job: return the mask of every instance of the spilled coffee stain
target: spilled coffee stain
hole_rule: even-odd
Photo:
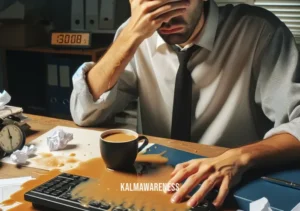
[[[162,154],[156,155],[138,155],[137,161],[134,166],[126,171],[113,171],[106,168],[104,161],[100,158],[96,158],[80,163],[77,167],[65,172],[91,178],[89,181],[82,183],[74,188],[72,191],[72,198],[80,198],[81,204],[87,206],[91,200],[95,200],[105,202],[111,205],[110,211],[115,205],[122,205],[128,208],[133,208],[136,210],[150,211],[154,210],[159,211],[187,210],[188,208],[185,202],[177,204],[172,204],[170,201],[172,194],[166,194],[162,192],[162,189],[153,191],[146,191],[149,185],[161,184],[165,184],[168,182],[170,175],[173,170],[173,167],[166,165],[167,159],[162,156]],[[24,194],[28,191],[61,174],[62,172],[57,169],[53,169],[45,174],[40,175],[37,179],[29,181],[23,184],[21,190],[11,195],[10,200],[2,202],[2,205],[11,205],[17,202],[22,203],[13,208],[9,209],[9,211],[36,211],[30,202],[24,201]],[[131,190],[136,187],[142,188],[142,190]]]
[[[69,163],[75,163],[79,162],[77,159],[73,158],[68,158],[66,162]]]
[[[16,202],[14,201],[15,200],[9,199],[1,203],[5,206],[8,206],[13,204]]]
[[[136,162],[148,162],[150,161],[151,163],[162,164],[166,164],[168,162],[168,158],[163,156],[166,152],[165,150],[164,152],[163,152],[159,154],[138,154],[136,160]]]
[[[39,153],[40,156],[44,158],[51,157],[54,155],[51,153]]]
[[[63,166],[64,162],[63,161],[63,157],[58,157],[52,156],[50,157],[43,157],[31,159],[31,162],[33,162],[39,165],[40,166],[44,166],[52,168],[55,168]]]
[[[80,199],[80,201],[83,206],[87,206],[92,201],[100,201],[109,204],[113,207],[119,205],[136,210],[150,211],[154,210],[159,211],[187,210],[188,208],[185,202],[175,204],[169,203],[172,195],[163,193],[163,188],[159,188],[155,185],[162,185],[161,187],[168,182],[169,176],[173,170],[172,166],[160,165],[152,165],[136,164],[133,169],[128,169],[128,171],[114,171],[106,169],[104,162],[100,159],[90,160],[88,164],[99,167],[93,173],[89,173],[83,176],[88,176],[92,179],[75,187],[72,191],[72,199]],[[81,174],[89,169],[82,169],[88,166],[81,165],[81,168],[72,169],[68,172],[75,174]],[[154,186],[151,192],[150,186]]]
[[[5,206],[10,206],[18,202],[21,203],[15,207],[7,210],[12,211],[21,211],[19,210],[26,211],[38,211],[32,207],[32,204],[24,200],[24,194],[30,190],[36,187],[57,176],[61,173],[59,170],[53,170],[48,172],[46,173],[48,174],[42,174],[36,179],[30,180],[25,183],[21,186],[21,189],[10,196],[10,199],[7,200],[0,203],[0,205]]]
[[[66,164],[72,164],[79,163],[79,160],[75,159],[74,157],[56,156],[50,153],[40,153],[39,156],[29,160],[39,166],[46,167],[44,168],[51,169],[60,168],[66,166]],[[71,165],[70,168],[72,168]],[[75,154],[74,152],[73,154]]]

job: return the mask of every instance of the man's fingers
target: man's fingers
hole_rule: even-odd
[[[161,18],[159,17],[170,12],[174,12],[179,11],[183,9],[185,10],[189,5],[189,3],[185,1],[179,1],[181,2],[169,3],[165,4],[161,6],[160,6],[156,9],[150,13],[149,14],[153,20],[154,19]]]
[[[171,4],[179,3],[179,1],[178,0],[177,1],[173,0],[175,1],[165,0],[139,0],[139,3],[144,10],[144,12],[148,13],[152,12],[161,7],[166,5]],[[180,1],[183,4],[185,4],[181,1]]]
[[[156,19],[156,21],[158,24],[159,25],[160,25],[165,22],[169,22],[172,18],[177,17],[184,14],[185,12],[186,14],[186,9],[176,9],[178,10],[171,11],[164,14],[160,16]]]
[[[170,180],[169,183],[179,183],[183,181],[184,179],[193,174],[198,170],[192,166],[188,166],[185,168],[183,168],[176,173]]]
[[[171,178],[172,177],[180,170],[187,167],[190,163],[189,161],[187,162],[181,163],[175,166],[175,168],[171,174]]]
[[[203,171],[201,172],[198,171],[198,172],[188,177],[188,178],[180,188],[173,196],[171,200],[173,203],[177,203],[179,202],[186,196],[202,181],[203,181],[206,176],[206,172],[203,168]]]
[[[209,177],[204,181],[199,189],[189,200],[187,204],[191,207],[195,207],[198,203],[202,201],[207,194],[213,189],[215,185],[218,181],[219,177],[215,174]]]
[[[223,180],[222,182],[217,196],[213,203],[215,205],[213,206],[220,207],[222,205],[229,191],[230,178],[227,175]]]

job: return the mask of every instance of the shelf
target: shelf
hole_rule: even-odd
[[[88,55],[93,56],[104,52],[108,49],[103,47],[104,48],[86,49],[58,49],[47,47],[38,46],[38,47],[19,48],[5,48],[5,50],[20,51],[35,52],[46,53],[63,54],[82,55]]]
[[[18,51],[31,52],[46,53],[57,54],[76,55],[82,55],[91,56],[91,60],[95,62],[97,62],[101,56],[105,53],[108,47],[95,48],[91,49],[59,49],[43,46],[35,46],[37,47],[18,48],[2,48],[6,51]]]

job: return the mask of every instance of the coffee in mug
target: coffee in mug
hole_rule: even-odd
[[[136,136],[124,133],[115,133],[113,134],[109,134],[106,136],[102,138],[106,141],[108,141],[124,142],[125,142],[133,140],[137,137]]]
[[[147,138],[144,136],[140,136],[135,132],[131,130],[123,129],[112,129],[105,131],[101,134],[100,139],[100,150],[102,158],[105,163],[107,168],[115,170],[125,170],[132,167],[135,161],[137,154],[149,143]],[[138,148],[138,143],[143,140],[142,146]]]

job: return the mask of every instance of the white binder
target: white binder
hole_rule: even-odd
[[[86,29],[91,31],[98,30],[99,22],[99,8],[100,10],[99,4],[99,0],[88,0],[86,1],[85,16],[85,23]]]
[[[84,0],[72,0],[71,7],[71,29],[74,30],[84,30],[85,28],[85,24],[84,19],[85,21],[84,8]]]
[[[114,29],[115,23],[115,14],[116,4],[116,0],[101,0],[100,8],[99,25],[99,29]]]

